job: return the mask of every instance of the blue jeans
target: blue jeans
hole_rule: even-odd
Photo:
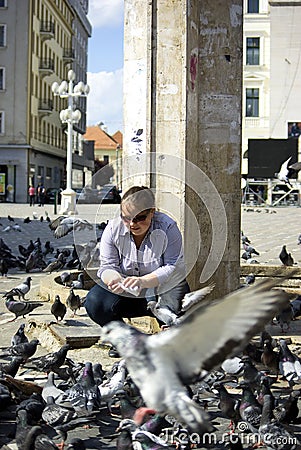
[[[84,306],[85,306],[88,316],[96,323],[102,326],[114,320],[121,320],[124,318],[132,318],[146,316],[154,317],[152,313],[147,309],[147,298],[131,297],[127,297],[113,293],[97,283],[87,294]],[[178,305],[178,311],[173,311],[179,313],[181,301],[186,293],[190,292],[188,283],[184,280],[171,290],[165,293],[160,295],[161,299],[161,304],[168,305],[168,299],[169,297],[173,299],[173,303]]]

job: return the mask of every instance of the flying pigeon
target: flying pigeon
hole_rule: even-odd
[[[201,432],[210,429],[207,415],[188,395],[185,386],[199,375],[214,368],[223,362],[225,358],[237,353],[244,348],[254,334],[262,330],[264,324],[272,318],[277,310],[287,300],[287,295],[284,291],[270,289],[278,283],[274,280],[264,280],[244,290],[238,290],[216,302],[210,302],[205,306],[201,303],[178,325],[158,334],[152,335],[146,335],[138,330],[122,322],[113,321],[102,327],[102,338],[115,346],[121,357],[125,358],[129,374],[138,387],[147,406],[154,409],[160,414],[167,413],[172,415],[182,422],[186,423],[191,430]]]
[[[49,223],[49,226],[52,231],[54,231],[54,236],[58,239],[64,236],[73,231],[84,230],[86,229],[91,230],[93,229],[93,225],[86,220],[74,217],[59,216],[55,219]]]
[[[275,175],[279,180],[284,182],[290,186],[291,188],[292,186],[289,180],[289,163],[292,157],[290,157],[285,161],[283,162],[278,173],[275,174]]]
[[[18,296],[19,300],[22,296],[23,300],[25,300],[25,296],[29,291],[31,287],[31,283],[32,279],[31,277],[27,277],[25,281],[18,285],[14,288],[4,294],[4,297]]]

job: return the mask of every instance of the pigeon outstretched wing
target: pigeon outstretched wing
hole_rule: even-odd
[[[238,290],[215,302],[208,302],[205,306],[202,301],[180,324],[172,327],[165,332],[154,335],[147,335],[121,322],[115,321],[103,326],[103,339],[111,342],[117,349],[120,355],[125,358],[128,370],[133,380],[139,388],[142,396],[147,405],[161,413],[168,413],[183,421],[194,431],[202,431],[210,429],[206,414],[187,394],[185,385],[199,377],[202,371],[208,371],[219,365],[228,357],[240,351],[249,341],[251,337],[262,329],[264,325],[275,313],[287,298],[287,294],[279,290],[271,290],[277,283],[272,280],[265,280],[245,290]]]

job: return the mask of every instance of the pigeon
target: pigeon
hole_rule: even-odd
[[[67,271],[63,272],[59,275],[60,279],[62,283],[66,288],[67,284],[68,283],[69,283],[71,279],[71,273]]]
[[[78,382],[69,388],[62,397],[61,400],[71,402],[74,409],[78,412],[84,413],[87,411],[92,411],[95,406],[99,406],[100,402],[100,394],[97,386],[94,379],[92,367],[92,362],[86,362],[83,372]]]
[[[25,295],[30,291],[32,278],[31,277],[27,277],[25,281],[18,285],[14,288],[4,294],[4,297],[14,296],[18,296],[19,300],[21,297],[24,301],[25,299]]]
[[[277,323],[279,324],[283,333],[288,331],[290,328],[290,322],[292,321],[293,317],[293,310],[290,302],[288,299],[287,303],[281,310],[277,315],[276,318]],[[284,331],[284,325],[286,325],[286,329]]]
[[[23,362],[23,357],[19,356],[14,356],[9,363],[0,363],[0,373],[3,372],[1,373],[7,374],[13,377],[15,377],[20,367]]]
[[[83,440],[79,438],[74,438],[70,440],[68,445],[66,449],[67,450],[85,450],[86,448],[86,446]]]
[[[291,188],[292,186],[289,179],[289,163],[292,157],[290,157],[285,161],[283,162],[278,173],[275,174],[275,175],[279,180],[284,182],[290,186]]]
[[[244,232],[242,230],[241,232],[241,240],[242,244],[251,244],[251,242],[249,238],[245,235],[244,236]]]
[[[149,309],[152,313],[159,321],[164,323],[167,327],[169,327],[178,323],[180,323],[181,319],[172,311],[167,307],[162,306],[161,307],[159,302],[151,300],[147,302],[147,309]]]
[[[211,292],[214,288],[216,284],[213,283],[209,285],[196,291],[185,294],[183,299],[182,302],[181,312],[185,312],[189,310],[191,307],[195,305]]]
[[[55,376],[54,372],[49,372],[48,376],[47,381],[43,387],[42,392],[42,396],[45,402],[47,402],[47,398],[49,397],[53,397],[55,401],[59,398],[60,398],[65,394],[63,390],[60,389],[55,385],[54,380],[54,376]]]
[[[297,355],[293,354],[289,348],[285,340],[283,339],[279,339],[279,347],[280,345],[279,354],[279,371],[282,376],[287,380],[290,386],[292,386],[301,379],[301,362]]]
[[[42,427],[38,425],[33,425],[35,426],[30,427],[21,450],[57,450],[58,446],[53,442],[49,436],[43,433],[43,431]]]
[[[254,254],[258,256],[261,254],[255,249],[255,248],[248,244],[243,244],[244,250],[249,254],[252,256],[252,254]]]
[[[43,272],[47,272],[52,273],[52,272],[62,270],[66,262],[66,258],[63,252],[62,252],[58,255],[57,259],[49,263],[43,270]]]
[[[98,388],[100,395],[102,401],[107,402],[111,400],[115,394],[120,392],[124,393],[124,384],[126,376],[126,369],[125,360],[121,360],[117,366],[117,370],[110,379],[103,382]]]
[[[294,262],[293,258],[290,253],[287,252],[286,245],[283,245],[282,249],[279,255],[280,261],[281,261],[283,265],[288,266],[293,266]]]
[[[300,448],[300,444],[296,437],[289,432],[288,429],[278,422],[276,422],[273,420],[272,400],[270,395],[264,395],[264,402],[260,421],[260,425],[258,430],[262,441],[268,450],[294,450]]]
[[[27,337],[24,332],[25,328],[25,323],[22,323],[19,327],[17,331],[12,337],[11,342],[11,346],[14,346],[23,343],[29,342],[28,338]]]
[[[25,219],[24,217],[23,223],[27,223],[26,224],[31,222],[31,220],[29,216],[28,215]]]
[[[222,363],[226,357],[236,354],[248,343],[252,336],[261,330],[266,322],[270,319],[287,298],[287,294],[283,291],[270,289],[280,281],[264,280],[245,290],[238,290],[230,294],[219,301],[209,303],[204,307],[203,302],[184,318],[181,324],[174,326],[162,333],[148,336],[123,322],[113,321],[102,327],[102,339],[109,342],[116,347],[121,357],[125,359],[128,371],[133,380],[138,387],[147,406],[154,409],[160,414],[168,413],[187,425],[191,430],[199,432],[212,429],[206,414],[188,395],[183,383],[187,384],[198,375],[212,369]]]
[[[70,344],[64,344],[59,350],[31,360],[30,365],[31,366],[40,371],[48,373],[50,372],[54,372],[64,364],[66,359],[67,353],[70,348]]]
[[[248,275],[245,278],[245,282],[247,286],[251,285],[252,284],[255,282],[255,275],[252,273]]]
[[[294,390],[290,393],[289,397],[284,400],[276,406],[273,410],[273,414],[276,420],[281,423],[288,424],[292,422],[295,422],[298,417],[299,413],[298,401],[301,393],[300,390]]]
[[[13,321],[17,319],[17,318],[21,316],[24,318],[26,314],[30,313],[37,308],[43,306],[43,303],[17,300],[14,299],[13,296],[8,296],[5,302],[5,304],[8,310],[14,314],[15,314],[15,317],[11,320]]]
[[[55,300],[52,305],[51,308],[50,312],[55,316],[57,323],[59,320],[63,320],[67,311],[67,308],[65,304],[61,302],[60,297],[61,296],[57,295],[55,296]]]
[[[73,289],[84,289],[84,274],[82,273],[81,272],[78,276],[77,280],[72,281],[70,285]]]
[[[7,218],[9,221],[14,222],[14,218],[9,215],[8,214]]]
[[[264,366],[272,373],[277,375],[278,377],[279,367],[279,353],[275,352],[273,347],[270,341],[265,339],[263,347],[263,352],[261,356],[261,361]]]
[[[73,231],[83,230],[87,229],[88,230],[93,230],[93,225],[86,220],[74,217],[59,216],[55,219],[49,223],[49,227],[54,233],[55,238],[59,239]]]
[[[262,406],[258,402],[248,383],[242,382],[241,381],[241,385],[243,390],[240,404],[239,408],[241,419],[248,425],[248,430],[253,433],[257,433],[260,423],[261,414],[262,410]]]
[[[74,317],[77,311],[82,305],[81,300],[79,295],[74,294],[73,288],[70,288],[70,291],[66,301],[67,306],[72,310],[73,314]]]
[[[18,410],[22,409],[26,410],[27,414],[27,419],[29,424],[33,425],[37,422],[42,419],[42,413],[44,409],[45,405],[44,401],[40,393],[36,392],[32,393],[30,397],[22,401],[21,402],[17,407],[16,412],[18,412]]]
[[[230,419],[230,423],[229,428],[234,431],[240,418],[240,414],[239,410],[240,402],[239,398],[235,395],[229,393],[223,383],[216,383],[213,385],[213,389],[217,389],[220,399],[218,406],[222,413],[223,417]]]
[[[1,356],[5,356],[10,355],[20,357],[22,357],[24,362],[26,362],[29,358],[33,356],[36,351],[39,344],[39,340],[38,339],[34,339],[29,342],[18,344],[12,347],[8,347],[7,349],[4,349],[4,353],[1,354]]]

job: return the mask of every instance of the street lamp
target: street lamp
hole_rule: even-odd
[[[119,154],[120,146],[121,145],[117,144],[116,149],[116,184],[118,190],[119,188]]]
[[[74,86],[73,85],[75,78],[75,74],[73,70],[68,70],[68,78],[69,82],[63,80],[60,85],[56,81],[52,85],[52,91],[55,96],[68,99],[68,108],[60,111],[60,120],[68,125],[67,130],[67,153],[66,170],[67,174],[66,189],[62,192],[61,199],[61,214],[73,214],[76,210],[76,194],[72,189],[72,147],[73,125],[74,123],[78,123],[81,117],[81,112],[75,108],[74,101],[74,97],[85,97],[88,95],[90,88],[81,81]]]

